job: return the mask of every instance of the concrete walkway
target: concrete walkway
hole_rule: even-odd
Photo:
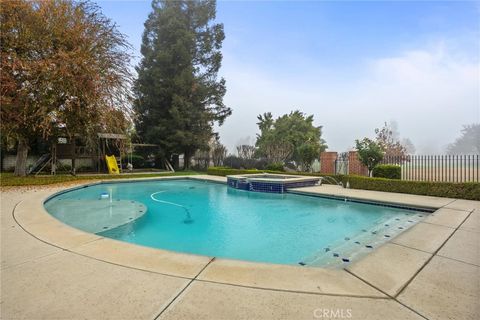
[[[442,213],[431,217],[425,223],[441,231],[432,234],[441,234],[432,253],[431,243],[423,241],[422,234],[412,234],[395,240],[374,252],[368,262],[355,264],[347,271],[357,278],[375,294],[349,296],[296,291],[292,290],[259,288],[253,274],[242,274],[246,281],[253,281],[251,286],[219,283],[209,280],[209,274],[216,272],[217,264],[209,262],[191,278],[167,275],[106,262],[45,243],[25,231],[14,218],[13,211],[20,202],[36,195],[37,189],[20,188],[1,192],[1,319],[327,319],[331,318],[370,319],[480,319],[480,202],[446,200]],[[407,286],[395,287],[396,279],[382,278],[381,268],[399,268],[395,264],[405,259],[419,262],[414,270],[398,270],[399,276],[406,275]],[[359,191],[360,195],[374,197],[381,193],[366,194]],[[52,193],[63,188],[48,188]],[[427,235],[432,229],[424,229]],[[393,195],[400,198],[406,195]]]

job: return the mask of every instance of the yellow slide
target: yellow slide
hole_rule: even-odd
[[[105,158],[109,174],[120,174],[116,159],[114,155],[110,156],[107,156],[106,154]]]

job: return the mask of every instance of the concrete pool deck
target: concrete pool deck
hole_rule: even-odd
[[[338,270],[255,263],[184,254],[138,246],[82,232],[63,224],[46,213],[42,205],[44,198],[66,187],[17,188],[1,191],[1,319],[105,319],[109,318],[122,319],[256,319],[339,318],[339,312],[354,319],[478,319],[480,315],[480,224],[480,202],[339,188],[334,186],[324,185],[297,189],[296,192],[394,203],[404,205],[435,208],[439,209],[424,220],[344,270]],[[205,179],[226,183],[226,178],[210,176],[189,176],[186,178]]]

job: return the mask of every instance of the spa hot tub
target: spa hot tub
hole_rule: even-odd
[[[280,193],[284,193],[290,188],[294,188],[312,186],[318,184],[321,178],[320,177],[289,175],[276,174],[258,173],[260,174],[253,174],[231,175],[227,176],[227,180],[228,186],[237,189],[258,192]]]

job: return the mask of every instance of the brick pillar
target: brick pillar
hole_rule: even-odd
[[[368,168],[362,164],[358,158],[358,152],[356,151],[349,151],[349,156],[348,154],[349,162],[349,174],[358,175],[368,176]]]
[[[320,173],[329,174],[335,174],[335,162],[337,158],[337,152],[322,152],[320,155]]]

